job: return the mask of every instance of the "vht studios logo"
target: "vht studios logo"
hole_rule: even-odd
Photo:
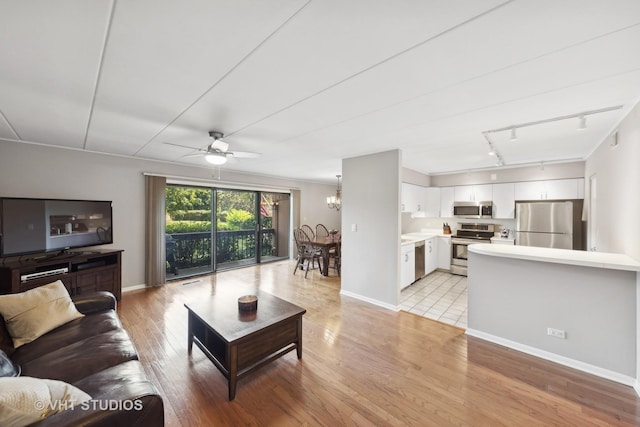
[[[55,412],[59,412],[67,410],[73,410],[77,408],[85,411],[90,410],[109,410],[140,411],[144,408],[141,400],[91,400],[80,402],[71,398],[70,400],[55,400],[50,402],[38,401],[34,402],[34,406],[36,410],[41,411],[46,409]]]

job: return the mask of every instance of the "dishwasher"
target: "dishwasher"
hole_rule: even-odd
[[[425,241],[423,240],[415,243],[415,280],[420,280],[425,274]]]

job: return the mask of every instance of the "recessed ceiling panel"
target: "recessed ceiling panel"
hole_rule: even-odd
[[[84,1],[74,0],[59,2],[42,0],[3,2],[0,15],[0,105],[1,111],[22,140],[77,148],[82,147],[88,123],[93,95],[112,2],[107,0]]]
[[[366,153],[373,149],[404,148],[409,141],[397,137],[397,131],[430,124],[436,135],[422,134],[425,140],[458,133],[458,128],[466,128],[465,115],[487,108],[487,114],[479,115],[475,123],[475,139],[482,141],[481,131],[517,120],[524,121],[545,114],[560,114],[583,108],[585,97],[569,98],[562,95],[562,89],[616,76],[622,70],[633,70],[640,67],[640,56],[635,54],[640,38],[640,26],[634,24],[634,12],[639,6],[628,3],[630,13],[619,16],[606,5],[593,2],[585,6],[591,11],[575,18],[576,2],[558,4],[550,16],[536,5],[524,2],[510,5],[427,43],[249,127],[236,134],[240,139],[246,135],[264,135],[265,140],[289,145],[291,150],[327,145],[329,141],[342,147],[341,157]],[[518,108],[506,107],[503,115],[493,114],[493,107],[555,91],[559,94],[555,97],[546,97],[547,104],[528,107],[526,103],[519,103]],[[607,101],[584,92],[591,105],[599,105]],[[635,101],[635,92],[631,91],[624,102]],[[440,120],[454,123],[451,127],[437,125]],[[512,16],[525,16],[530,19],[513,19]],[[568,19],[572,30],[567,32]]]
[[[88,149],[134,154],[165,127],[221,80],[255,48],[306,3],[302,0],[280,0],[267,2],[194,0],[174,1],[141,0],[117,3],[110,32],[87,145]],[[226,114],[224,107],[207,111],[208,121],[197,123],[194,127],[207,131],[209,121],[221,120]],[[115,129],[123,137],[112,138]],[[119,146],[123,140],[128,142]]]
[[[207,121],[221,128],[227,133],[233,133],[310,97],[399,54],[404,51],[476,16],[496,5],[501,1],[480,2],[467,0],[453,9],[447,1],[374,1],[362,0],[345,2],[337,1],[312,2],[276,34],[257,50],[217,87],[177,121],[176,125],[188,127]]]

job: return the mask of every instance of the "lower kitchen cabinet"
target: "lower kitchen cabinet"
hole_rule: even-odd
[[[401,281],[400,285],[401,289],[403,289],[408,286],[415,281],[415,243],[407,244],[401,246]]]
[[[425,274],[429,274],[434,271],[438,268],[438,242],[436,237],[432,237],[425,240]]]
[[[437,268],[449,271],[451,267],[451,238],[447,236],[439,236],[438,239],[438,263]]]

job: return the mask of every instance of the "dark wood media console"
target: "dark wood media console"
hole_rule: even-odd
[[[18,293],[60,280],[64,283],[71,296],[89,293],[96,291],[111,291],[119,301],[121,297],[121,256],[122,250],[92,250],[90,251],[72,251],[55,255],[46,255],[39,258],[32,258],[28,260],[15,260],[4,262],[0,260],[0,294]]]

